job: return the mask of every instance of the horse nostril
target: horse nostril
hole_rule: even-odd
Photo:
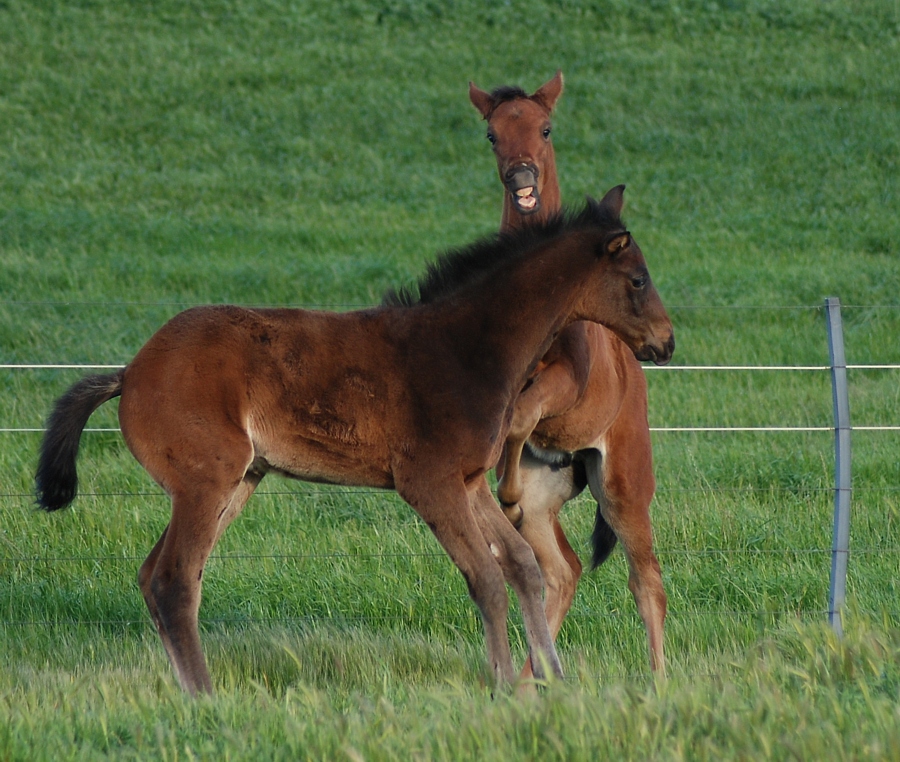
[[[662,347],[662,351],[655,353],[654,363],[658,365],[664,365],[669,363],[673,357],[675,347],[674,334],[672,334]]]
[[[525,164],[521,164],[511,167],[505,174],[505,183],[510,190],[514,190],[526,187],[533,187],[537,185],[538,173],[537,168],[531,165]]]
[[[531,173],[536,178],[538,175],[538,169],[532,162],[523,162],[516,163],[509,167],[505,173],[505,177],[507,181],[511,180],[518,174],[525,172]]]

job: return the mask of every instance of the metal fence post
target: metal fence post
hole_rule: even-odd
[[[851,468],[851,432],[846,361],[844,347],[840,303],[839,298],[831,297],[825,300],[832,384],[835,427],[835,493],[832,562],[828,612],[829,622],[839,638],[843,634],[842,611],[845,602],[850,530]]]

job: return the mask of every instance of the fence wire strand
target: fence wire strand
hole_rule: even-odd
[[[372,553],[225,553],[211,556],[210,560],[219,563],[266,561],[379,560],[410,557],[449,561],[444,553],[436,550],[432,552]],[[209,627],[337,622],[346,623],[374,621],[407,623],[416,621],[416,617],[387,614],[377,615],[311,615],[306,616],[210,617],[201,620],[202,626]],[[828,612],[824,610],[802,610],[676,609],[668,611],[670,624],[703,618],[766,619],[824,619]],[[658,556],[711,556],[824,555],[832,553],[832,548],[691,548],[663,547],[655,549]],[[833,369],[828,365],[802,365],[784,366],[740,365],[650,366],[644,368],[653,372],[715,373],[720,372],[827,372]],[[0,564],[25,565],[79,563],[104,564],[141,563],[144,556],[133,555],[35,556],[17,554],[0,557]],[[0,621],[2,627],[50,627],[55,626],[134,627],[153,628],[149,619],[103,619],[50,618]],[[834,432],[836,427],[831,426],[766,426],[650,427],[653,433]],[[834,487],[670,487],[661,486],[656,493],[782,492],[810,494],[834,493]],[[48,370],[106,371],[121,369],[126,364],[48,363],[5,363],[0,369],[11,371],[43,371]],[[341,495],[383,495],[385,491],[361,489],[337,489],[328,491],[288,490],[261,491],[256,494],[299,498]],[[576,608],[568,616],[574,619],[638,619],[635,611],[606,611]],[[167,497],[162,491],[83,492],[81,497],[98,498]],[[851,556],[899,555],[900,546],[851,548]],[[142,307],[183,308],[193,305],[178,302],[162,303],[122,302],[104,305],[116,308]],[[98,304],[2,300],[3,304],[77,307]],[[846,364],[846,370],[898,370],[900,364]],[[854,425],[851,430],[863,432],[899,431],[900,425]],[[0,427],[0,434],[42,434],[44,427]],[[900,491],[900,486],[855,487],[853,492],[879,492],[888,494]],[[683,310],[716,309],[764,309],[757,306],[736,306],[708,307],[683,305],[671,308]],[[898,309],[892,305],[844,305],[844,309]],[[118,433],[119,427],[85,428],[85,434]],[[33,500],[33,494],[9,492],[0,494],[0,498]],[[859,611],[862,615],[900,617],[898,611]],[[315,305],[320,309],[351,309],[367,305]],[[822,310],[820,306],[777,307],[784,310]]]

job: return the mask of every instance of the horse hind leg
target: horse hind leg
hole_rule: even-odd
[[[660,564],[653,550],[652,530],[649,509],[655,487],[652,471],[652,464],[648,458],[620,458],[611,450],[607,453],[605,466],[600,451],[585,452],[585,465],[592,494],[598,502],[598,511],[622,544],[629,567],[628,587],[634,598],[647,634],[651,669],[659,675],[665,675],[664,640],[664,625],[667,608],[667,599],[662,580]]]
[[[233,487],[222,494],[207,484],[207,493],[214,496],[215,504],[204,502],[203,496],[189,492],[176,492],[173,496],[173,511],[172,520],[141,567],[138,580],[140,588],[170,661],[182,687],[192,695],[212,692],[212,684],[200,641],[198,624],[203,572],[209,554],[226,527],[239,513],[261,479],[261,475],[248,473]]]
[[[498,481],[497,496],[508,518],[516,525],[522,513],[516,507],[525,491],[521,465],[526,442],[542,419],[559,415],[577,401],[581,389],[568,365],[556,362],[546,366],[533,380],[530,386],[520,393],[516,400],[501,462],[497,469]]]
[[[138,576],[138,584],[158,633],[168,656],[172,662],[172,649],[166,628],[162,622],[151,586],[151,579],[165,541],[168,530],[168,525],[139,569]]]
[[[522,519],[517,529],[533,551],[543,577],[544,589],[544,609],[551,636],[555,641],[565,617],[571,607],[582,571],[582,564],[569,542],[557,517],[564,503],[580,493],[584,485],[572,466],[552,467],[536,460],[524,457],[521,470],[524,490],[519,504],[522,509]],[[528,679],[533,673],[533,665],[529,656],[519,677]]]

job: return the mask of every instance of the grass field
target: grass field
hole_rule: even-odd
[[[481,121],[465,95],[470,78],[484,88],[511,82],[533,90],[561,67],[567,81],[553,127],[564,199],[573,204],[625,182],[627,219],[676,326],[676,365],[826,365],[823,299],[842,300],[849,363],[900,364],[900,66],[900,2],[721,0],[549,0],[486,5],[472,0],[321,3],[266,0],[131,3],[4,0],[0,10],[0,364],[125,363],[161,323],[187,305],[224,302],[347,309],[375,304],[385,289],[411,282],[436,253],[488,233],[500,222],[500,187]],[[39,433],[2,431],[0,446],[0,759],[598,759],[851,759],[900,757],[900,432],[855,431],[853,514],[846,637],[838,641],[825,625],[831,540],[833,444],[830,432],[655,433],[655,536],[670,604],[666,641],[670,679],[654,685],[621,551],[584,580],[558,643],[568,679],[532,699],[490,695],[484,684],[482,627],[463,580],[410,508],[394,495],[268,480],[218,546],[205,574],[202,632],[218,695],[192,703],[180,694],[134,582],[137,568],[167,522],[168,504],[113,431],[85,434],[80,462],[81,496],[66,513],[36,514],[31,494]],[[828,373],[686,371],[649,369],[651,427],[829,426],[832,396]],[[0,429],[39,429],[53,401],[82,371],[2,368]],[[896,370],[851,370],[851,413],[856,426],[900,425],[900,376]],[[594,507],[584,495],[567,507],[563,522],[585,559]],[[116,427],[114,404],[95,414],[91,428]],[[514,654],[524,656],[516,611],[512,611]]]

